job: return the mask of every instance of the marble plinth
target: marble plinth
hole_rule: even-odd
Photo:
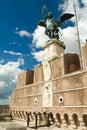
[[[43,61],[46,60],[50,60],[61,55],[63,52],[64,54],[65,46],[66,48],[65,44],[60,41],[55,39],[50,39],[52,40],[47,41],[43,47],[44,53]]]

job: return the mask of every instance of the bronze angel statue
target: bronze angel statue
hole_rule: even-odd
[[[55,20],[53,17],[53,16],[52,12],[49,12],[46,16],[45,12],[47,9],[46,5],[44,5],[42,9],[42,12],[43,20],[40,20],[38,24],[40,26],[46,27],[45,28],[45,34],[48,35],[49,38],[54,38],[59,39],[59,28],[65,21],[66,20],[67,20],[73,17],[74,15],[75,14],[66,13],[61,16],[59,20]]]

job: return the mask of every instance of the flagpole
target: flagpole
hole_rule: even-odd
[[[82,57],[81,46],[80,41],[79,30],[78,25],[77,14],[75,1],[73,0],[74,10],[75,14],[76,26],[77,34],[78,42],[79,54],[80,64],[80,68],[83,69],[83,64]]]

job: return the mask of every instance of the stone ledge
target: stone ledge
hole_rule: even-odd
[[[43,44],[43,49],[47,46],[48,46],[53,43],[57,43],[61,45],[59,46],[62,46],[65,50],[66,46],[63,42],[62,42],[59,40],[55,39],[52,39],[48,40],[45,44],[44,46]]]
[[[1,130],[27,130],[27,127],[24,126],[14,122],[10,122],[6,123],[6,122],[2,124],[0,124],[0,126]]]

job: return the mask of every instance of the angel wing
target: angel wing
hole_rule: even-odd
[[[62,15],[59,20],[55,20],[54,18],[53,23],[55,28],[58,27],[59,27],[67,20],[73,17],[74,15],[75,14],[66,13]]]
[[[74,15],[75,14],[66,13],[60,17],[60,22],[62,23],[66,21],[64,20],[67,20],[73,17]]]
[[[45,27],[46,29],[46,23],[42,20],[40,21],[39,21],[38,25],[41,26]]]

